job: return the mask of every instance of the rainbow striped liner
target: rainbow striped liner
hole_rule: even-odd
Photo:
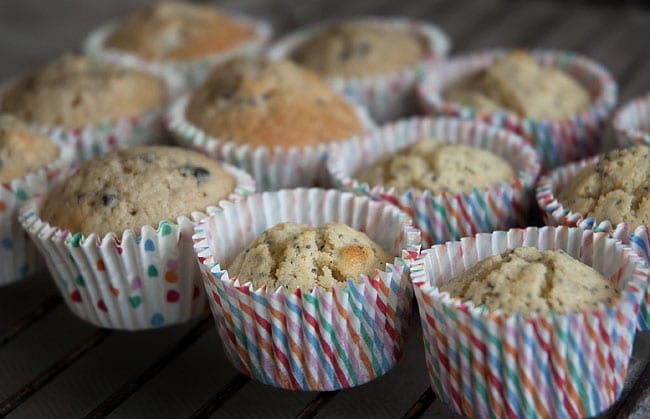
[[[327,186],[330,182],[324,163],[327,153],[336,142],[314,146],[284,148],[276,146],[272,148],[266,147],[252,147],[248,145],[213,137],[187,120],[185,113],[190,97],[185,96],[173,104],[165,120],[167,128],[171,133],[175,142],[181,146],[188,147],[201,152],[215,159],[224,161],[251,173],[256,182],[259,191],[267,191],[304,186]],[[359,118],[364,129],[372,129],[375,125],[365,109],[357,105],[352,105]]]
[[[612,124],[616,133],[617,143],[620,148],[623,148],[634,145],[643,144],[650,146],[650,93],[631,101],[617,110],[612,119]]]
[[[457,413],[471,417],[559,417],[574,418],[595,416],[613,404],[622,391],[633,344],[637,312],[647,284],[648,267],[632,249],[604,233],[569,227],[533,227],[478,235],[427,249],[412,266],[411,275],[420,312],[427,366],[432,387],[436,394]],[[623,293],[608,305],[602,304],[596,309],[573,310],[565,314],[536,315],[526,318],[516,315],[507,316],[500,310],[489,312],[485,306],[478,307],[440,291],[438,287],[482,259],[519,246],[532,246],[544,250],[564,250],[573,257],[593,267],[611,281]]]
[[[497,49],[457,57],[431,70],[416,88],[420,105],[427,114],[442,115],[480,120],[506,128],[519,134],[535,145],[543,161],[543,169],[549,170],[557,166],[589,156],[593,155],[599,151],[602,133],[606,122],[616,103],[618,91],[617,84],[609,72],[599,64],[585,57],[567,51],[537,50],[530,51],[534,59],[542,66],[554,66],[568,73],[588,89],[592,97],[593,102],[590,108],[564,119],[542,120],[521,117],[507,112],[486,112],[470,107],[447,101],[442,97],[442,93],[448,86],[489,66],[509,51],[504,49]]]
[[[82,46],[82,50],[89,55],[116,62],[127,62],[150,66],[163,72],[177,74],[181,79],[182,91],[188,91],[198,86],[204,81],[215,66],[238,56],[253,55],[260,53],[273,35],[273,28],[268,22],[240,14],[228,13],[228,16],[238,23],[251,29],[255,33],[253,38],[230,50],[193,59],[172,61],[157,61],[147,60],[129,52],[105,47],[107,40],[120,23],[119,21],[114,21],[103,24],[91,32],[86,38]]]
[[[327,167],[337,188],[369,196],[374,199],[386,201],[399,207],[413,218],[417,227],[421,230],[424,244],[439,243],[474,234],[523,225],[528,205],[528,196],[531,192],[540,170],[540,163],[535,150],[520,137],[511,132],[479,122],[448,118],[412,118],[385,125],[341,145],[333,150],[327,162]],[[354,174],[362,168],[372,165],[421,140],[431,138],[450,143],[457,143],[489,150],[502,157],[513,167],[517,177],[509,183],[504,181],[483,190],[474,189],[471,194],[463,193],[457,194],[445,193],[434,195],[428,191],[418,195],[410,190],[400,195],[393,189],[386,189],[381,185],[372,187],[353,178]]]
[[[20,216],[20,222],[40,251],[57,286],[70,310],[80,318],[99,327],[126,330],[142,330],[182,323],[207,313],[208,309],[207,299],[200,288],[200,273],[194,257],[191,238],[194,225],[211,213],[218,211],[217,207],[208,207],[205,212],[193,212],[190,217],[182,216],[175,221],[162,221],[157,227],[149,225],[143,226],[139,234],[127,229],[119,238],[112,232],[101,237],[94,233],[86,237],[82,233],[63,230],[39,218],[41,200],[32,200],[23,209]],[[236,189],[229,197],[229,201],[236,201],[253,192],[256,186],[248,174],[229,166],[225,166],[226,170],[236,178]],[[224,205],[227,201],[221,201],[219,205]]]
[[[650,233],[647,226],[640,226],[632,232],[628,223],[622,222],[616,225],[608,220],[597,220],[593,217],[586,217],[582,214],[564,207],[557,199],[554,194],[559,185],[565,185],[579,174],[582,169],[597,162],[598,156],[587,159],[560,167],[542,177],[537,185],[536,199],[546,225],[552,226],[576,226],[586,229],[592,229],[599,232],[606,232],[615,238],[630,246],[639,253],[650,263]],[[638,328],[642,331],[650,330],[650,292],[648,292],[639,311],[638,322]]]
[[[202,269],[205,287],[225,352],[233,365],[243,373],[263,383],[292,390],[326,391],[358,386],[381,376],[390,370],[401,356],[412,306],[412,288],[407,278],[409,262],[420,252],[420,231],[411,227],[411,219],[395,207],[354,195],[333,190],[303,188],[254,195],[211,216],[196,227],[195,248]],[[276,224],[289,221],[316,225],[332,221],[343,222],[367,234],[383,247],[399,257],[383,271],[377,270],[372,277],[362,276],[359,281],[348,280],[347,284],[327,290],[318,287],[309,293],[298,290],[255,288],[249,283],[242,284],[223,269],[252,241],[265,230]]]
[[[416,83],[427,70],[428,66],[435,66],[441,60],[445,59],[451,47],[451,43],[448,37],[441,28],[428,22],[398,17],[356,17],[349,22],[356,22],[375,25],[401,31],[407,32],[423,40],[426,46],[426,55],[417,65],[392,73],[353,78],[331,77],[327,79],[328,83],[339,92],[345,94],[353,101],[366,107],[375,120],[383,122],[414,114],[417,110],[414,88]],[[290,58],[293,52],[301,45],[316,35],[341,21],[328,21],[300,29],[281,38],[272,45],[268,53],[270,57],[275,59]]]
[[[23,205],[29,200],[40,196],[71,170],[73,165],[73,150],[61,145],[59,158],[38,171],[32,172],[23,177],[13,179],[9,182],[0,183],[0,286],[7,285],[31,276],[43,268],[42,260],[38,254],[36,248],[24,231],[18,221],[18,214]]]

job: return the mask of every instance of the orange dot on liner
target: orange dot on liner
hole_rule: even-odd
[[[178,275],[176,271],[167,271],[165,274],[165,281],[169,282],[170,283],[176,283],[178,280]]]
[[[111,287],[111,291],[115,298],[118,298],[120,293],[119,289],[117,288]]]
[[[6,204],[2,201],[0,201],[0,212],[5,210],[6,208]]]
[[[102,259],[99,259],[97,262],[97,270],[101,271],[105,271],[106,269],[104,263]]]

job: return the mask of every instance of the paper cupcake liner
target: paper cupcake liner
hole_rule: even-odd
[[[227,51],[207,55],[203,57],[188,60],[170,61],[147,60],[131,53],[115,49],[107,48],[104,43],[120,23],[116,21],[107,23],[99,27],[90,33],[84,42],[83,47],[84,52],[89,55],[119,62],[132,62],[155,67],[162,71],[178,74],[182,80],[182,90],[187,91],[199,86],[207,77],[214,67],[237,56],[252,55],[259,53],[271,38],[273,34],[273,28],[268,22],[243,15],[228,13],[229,17],[238,23],[252,29],[254,33],[254,39],[242,43],[238,46]]]
[[[348,193],[321,189],[296,189],[253,195],[211,216],[196,227],[194,239],[206,290],[225,352],[233,365],[243,373],[263,383],[292,390],[328,391],[361,385],[387,373],[401,357],[412,306],[412,289],[407,277],[409,262],[418,254],[420,246],[419,231],[411,227],[411,220],[397,208]],[[241,284],[237,278],[230,278],[225,268],[251,242],[265,230],[278,223],[288,221],[317,225],[332,221],[342,222],[363,232],[397,257],[393,264],[387,264],[385,271],[376,270],[372,277],[363,276],[358,283],[351,280],[328,291],[317,286],[310,292],[254,288],[251,283]]]
[[[629,102],[614,113],[612,120],[612,124],[615,130],[618,147],[623,148],[640,144],[650,146],[650,93]]]
[[[6,285],[31,276],[43,268],[42,260],[39,256],[36,248],[23,229],[18,220],[18,215],[21,208],[28,200],[39,197],[73,168],[73,151],[67,147],[61,147],[59,157],[45,167],[20,178],[13,179],[9,182],[0,184],[0,286]]]
[[[333,77],[327,78],[328,83],[339,92],[346,95],[353,101],[362,105],[367,108],[374,119],[381,122],[387,121],[414,114],[417,110],[414,88],[416,83],[425,72],[427,67],[434,65],[446,57],[450,49],[450,40],[443,30],[437,26],[428,22],[396,17],[363,17],[349,20],[350,21],[368,23],[410,33],[418,36],[426,42],[427,48],[426,55],[420,63],[403,70],[385,74],[353,78]],[[294,50],[317,34],[336,24],[341,21],[331,21],[314,25],[291,33],[281,38],[271,46],[268,55],[275,59],[289,58]]]
[[[632,249],[602,233],[581,229],[562,227],[543,227],[511,230],[479,235],[425,250],[412,267],[411,275],[420,312],[427,366],[432,387],[436,394],[457,413],[472,417],[593,417],[613,404],[622,392],[633,344],[637,310],[647,285],[648,267]],[[522,246],[532,246],[542,250],[559,249],[593,267],[611,281],[623,293],[609,305],[602,304],[595,310],[574,310],[564,314],[534,315],[528,319],[517,315],[507,316],[501,310],[490,312],[483,306],[478,307],[440,291],[439,286],[484,258],[501,253],[507,249]]]
[[[549,50],[529,50],[534,59],[543,66],[554,66],[568,73],[589,90],[593,101],[591,106],[587,109],[564,119],[542,120],[521,117],[504,111],[498,112],[488,112],[446,101],[440,94],[450,85],[487,67],[506,54],[509,50],[500,49],[460,56],[430,70],[416,89],[420,104],[424,111],[433,115],[443,115],[480,120],[509,129],[523,136],[536,147],[542,158],[544,171],[560,165],[598,153],[605,123],[616,103],[618,91],[617,84],[609,72],[599,64],[587,58],[570,52]]]
[[[161,221],[157,228],[148,225],[143,227],[139,235],[132,230],[126,230],[119,238],[112,232],[101,237],[94,233],[86,237],[82,233],[63,230],[39,218],[41,201],[33,200],[21,212],[20,221],[44,257],[48,268],[66,303],[73,313],[82,319],[97,326],[111,329],[138,330],[154,328],[185,322],[208,312],[207,300],[200,288],[200,274],[193,252],[192,236],[194,224],[212,212],[218,211],[217,207],[208,207],[205,213],[195,212],[189,217],[183,216],[174,221]],[[234,202],[254,191],[254,183],[248,174],[228,166],[223,167],[236,178],[236,190],[227,198]]]
[[[439,243],[479,233],[524,225],[529,197],[540,170],[540,163],[534,149],[515,133],[479,122],[448,118],[412,118],[398,121],[368,132],[333,149],[327,162],[327,167],[336,187],[362,194],[397,205],[414,219],[417,227],[422,230],[422,239],[424,244]],[[355,173],[394,154],[398,151],[423,139],[437,139],[444,142],[461,144],[486,149],[505,159],[513,168],[517,176],[512,182],[500,182],[492,187],[467,193],[453,194],[449,193],[433,194],[429,191],[417,195],[411,190],[401,194],[393,189],[386,189],[381,185],[374,187],[354,179]]]
[[[187,120],[185,113],[190,97],[186,96],[180,99],[172,105],[165,121],[167,128],[171,133],[175,142],[179,145],[191,148],[201,152],[215,159],[224,161],[251,173],[257,185],[258,191],[265,191],[304,186],[329,186],[330,181],[324,163],[328,149],[341,140],[316,146],[283,148],[279,147],[252,147],[248,145],[215,138]],[[352,105],[359,118],[364,129],[374,128],[374,123],[365,109],[357,105]]]

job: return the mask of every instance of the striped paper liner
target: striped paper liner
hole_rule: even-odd
[[[629,102],[617,110],[612,118],[612,122],[616,135],[617,143],[619,147],[623,148],[639,144],[644,144],[650,146],[650,92],[643,96],[635,99]]]
[[[432,387],[436,394],[457,413],[471,417],[593,417],[613,404],[623,389],[633,344],[637,311],[647,285],[648,266],[633,250],[604,233],[569,227],[543,227],[484,233],[427,249],[412,266],[411,276],[420,313],[427,367]],[[597,309],[572,310],[565,314],[534,314],[527,318],[517,315],[506,315],[500,310],[489,312],[485,306],[478,307],[442,292],[438,287],[482,259],[519,246],[532,246],[542,250],[564,250],[573,257],[594,268],[610,280],[623,293],[607,305],[601,303]]]
[[[450,85],[488,67],[501,57],[508,53],[504,48],[477,53],[467,54],[450,60],[439,66],[431,69],[416,89],[420,105],[427,114],[442,115],[480,120],[503,127],[518,133],[535,145],[542,158],[544,170],[549,170],[563,164],[596,154],[600,149],[601,139],[606,122],[616,103],[618,91],[617,84],[609,72],[599,64],[587,58],[568,51],[542,50],[530,50],[531,55],[541,66],[554,66],[564,71],[581,83],[590,93],[593,101],[590,108],[563,119],[543,120],[522,117],[505,111],[497,112],[488,112],[446,101],[440,94]]]
[[[361,194],[396,205],[412,217],[417,227],[422,230],[422,239],[424,244],[439,243],[482,232],[486,232],[524,225],[529,198],[540,170],[540,163],[535,150],[520,137],[512,132],[479,122],[449,118],[412,118],[385,125],[347,142],[333,149],[326,165],[336,187]],[[502,181],[492,187],[480,190],[475,188],[472,193],[450,193],[432,194],[430,190],[418,195],[411,190],[401,194],[393,189],[385,189],[381,184],[374,187],[354,179],[354,175],[362,168],[370,166],[423,139],[436,139],[443,142],[461,144],[486,149],[505,159],[513,168],[518,177],[509,182]]]
[[[268,22],[240,14],[228,13],[228,16],[236,22],[253,30],[254,34],[253,39],[246,41],[229,50],[193,59],[172,61],[147,60],[129,52],[105,47],[105,43],[108,38],[121,22],[115,21],[106,23],[91,32],[84,41],[82,48],[86,54],[118,62],[131,62],[154,67],[161,71],[178,74],[182,81],[182,91],[188,91],[200,85],[204,81],[215,66],[235,57],[247,55],[254,55],[260,53],[273,35],[273,28]]]
[[[212,215],[196,227],[194,241],[212,311],[224,350],[232,364],[241,372],[262,383],[293,390],[327,391],[358,386],[381,376],[390,370],[401,356],[412,305],[412,288],[407,277],[409,263],[420,251],[420,236],[407,215],[392,206],[348,193],[332,190],[301,188],[253,195]],[[261,233],[276,224],[289,221],[314,225],[334,221],[341,222],[363,232],[396,257],[393,264],[387,264],[385,271],[376,270],[372,277],[355,278],[330,290],[317,286],[310,292],[282,289],[253,288],[251,283],[241,284],[237,278],[230,278],[225,267]]]
[[[32,200],[23,208],[19,221],[37,246],[66,304],[76,316],[99,327],[124,330],[143,330],[186,322],[208,312],[208,304],[200,284],[200,274],[193,252],[191,239],[194,225],[211,213],[217,211],[218,207],[208,207],[205,212],[193,212],[190,217],[182,216],[173,221],[161,221],[158,226],[144,225],[138,235],[132,230],[126,230],[119,238],[112,232],[101,237],[94,233],[86,237],[81,232],[73,232],[51,225],[38,217],[42,200]],[[227,200],[236,201],[255,190],[255,184],[248,174],[225,164],[225,169],[236,178],[236,188]],[[224,201],[217,203],[220,207],[229,201]]]
[[[586,217],[582,214],[564,207],[556,198],[555,193],[559,185],[565,185],[577,176],[582,169],[597,162],[598,156],[587,159],[560,167],[542,177],[537,185],[536,199],[546,225],[552,226],[576,226],[601,232],[606,232],[615,238],[630,246],[645,258],[650,264],[650,233],[647,226],[639,226],[632,232],[629,223],[623,222],[616,224],[608,220],[597,220],[593,217]],[[645,297],[645,301],[639,310],[638,325],[639,330],[644,331],[650,330],[650,291]]]
[[[186,95],[173,104],[165,120],[167,128],[171,133],[175,142],[181,146],[188,147],[201,152],[215,159],[224,161],[251,173],[256,182],[258,191],[267,191],[304,186],[316,186],[327,187],[331,183],[324,163],[328,151],[333,145],[342,141],[335,141],[314,146],[284,148],[276,146],[272,148],[261,146],[257,147],[217,138],[212,136],[187,120],[185,113],[190,97]],[[351,104],[365,130],[373,128],[375,124],[363,107]]]
[[[417,65],[387,74],[374,75],[353,78],[335,77],[326,78],[329,84],[339,92],[345,94],[353,101],[362,105],[368,109],[373,119],[383,122],[415,114],[417,110],[414,88],[416,81],[420,79],[429,66],[435,66],[438,62],[446,57],[451,47],[451,43],[444,31],[437,26],[428,22],[398,17],[357,17],[347,21],[375,25],[395,30],[407,32],[424,40],[426,47],[426,55]],[[341,21],[329,21],[298,30],[282,37],[271,46],[268,55],[273,59],[291,58],[292,53],[301,45],[316,35]]]

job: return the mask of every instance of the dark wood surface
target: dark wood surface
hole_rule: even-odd
[[[383,378],[354,389],[330,393],[300,393],[276,389],[251,381],[237,373],[225,359],[211,320],[157,330],[134,333],[101,331],[79,320],[66,309],[49,278],[43,276],[0,289],[0,410],[10,418],[72,418],[85,416],[127,418],[143,417],[172,418],[194,416],[234,417],[417,417],[421,416],[452,417],[447,408],[429,391],[419,325],[414,317],[404,356],[395,369]],[[650,90],[650,56],[647,44],[650,37],[650,11],[632,6],[613,7],[614,2],[554,2],[478,0],[393,1],[318,0],[304,1],[275,0],[235,0],[218,2],[221,7],[269,18],[278,33],[322,19],[367,14],[383,15],[400,14],[437,22],[451,36],[454,53],[498,46],[523,46],[571,49],[597,59],[613,72],[620,84],[622,102]],[[144,0],[0,0],[0,80],[5,80],[25,72],[67,50],[76,49],[85,33],[100,23],[148,2]],[[650,353],[650,335],[641,333],[637,338],[626,390],[615,409],[606,416],[619,416],[650,417],[650,368],[646,369]]]

